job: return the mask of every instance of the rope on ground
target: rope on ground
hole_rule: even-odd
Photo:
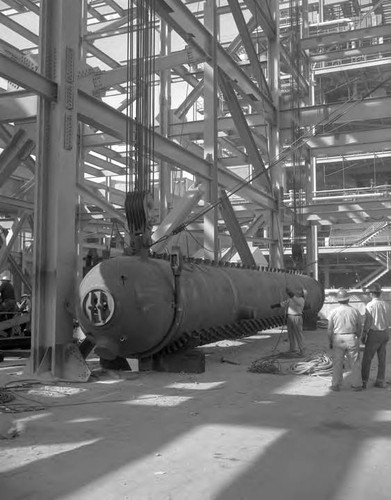
[[[0,413],[20,413],[45,410],[47,407],[39,402],[22,394],[20,394],[36,386],[47,385],[59,385],[54,382],[49,381],[44,383],[30,379],[23,379],[16,381],[10,381],[0,388]],[[20,398],[24,401],[19,401]]]
[[[333,365],[332,360],[329,356],[324,353],[315,353],[310,356],[299,362],[292,364],[290,368],[290,371],[297,375],[301,375],[320,376],[325,375],[327,376],[332,375],[332,369]]]
[[[0,405],[6,404],[14,400],[15,398],[15,397],[11,392],[6,389],[1,389],[0,387]]]
[[[272,355],[267,357],[256,360],[252,363],[248,369],[249,372],[256,373],[281,373],[281,366],[277,359],[279,355]]]

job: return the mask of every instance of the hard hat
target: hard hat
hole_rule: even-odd
[[[9,281],[11,280],[10,273],[9,271],[4,271],[1,275],[1,276],[0,280],[3,281]]]
[[[339,288],[337,292],[337,301],[340,302],[345,302],[349,301],[349,296],[345,288]]]
[[[381,288],[380,284],[376,282],[377,283],[374,283],[367,288],[367,291],[370,293],[379,293],[381,292]]]

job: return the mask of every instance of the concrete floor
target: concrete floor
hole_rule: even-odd
[[[271,352],[279,336],[279,330],[272,330],[238,342],[225,341],[203,348],[207,354],[206,373],[200,374],[132,373],[121,379],[116,373],[95,372],[100,376],[87,384],[58,384],[34,386],[19,393],[30,400],[17,398],[24,405],[33,406],[38,400],[46,409],[11,415],[23,430],[18,437],[0,441],[0,498],[6,500],[92,500],[260,500],[379,500],[391,498],[391,406],[390,389],[376,389],[370,385],[367,391],[357,393],[349,390],[349,385],[339,393],[329,393],[330,378],[326,377],[249,373],[247,369],[253,361]],[[21,361],[8,360],[0,365],[0,385],[23,379]],[[328,350],[326,330],[305,333],[308,351]],[[11,416],[1,413],[0,424],[6,429]],[[237,365],[221,363],[221,356],[241,363]],[[287,350],[284,333],[277,350]],[[282,362],[285,372],[296,359]],[[391,365],[391,351],[387,358]]]

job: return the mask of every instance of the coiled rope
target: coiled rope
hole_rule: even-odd
[[[281,365],[276,359],[272,359],[276,357],[273,356],[268,359],[263,359],[255,360],[248,369],[249,372],[258,373],[281,373]]]
[[[14,400],[15,398],[16,397],[12,394],[11,394],[9,390],[0,388],[0,405],[6,404]]]
[[[281,363],[279,362],[279,358],[288,358],[287,353],[278,353],[253,361],[248,370],[249,372],[258,373],[281,374],[286,374],[291,373],[299,375],[322,376],[331,376],[333,364],[331,358],[324,353],[314,353],[302,360],[290,365],[288,370],[282,370]]]
[[[315,353],[301,361],[298,362],[291,365],[290,371],[298,375],[323,376],[330,376],[332,372],[333,365],[332,360],[329,356],[324,353]]]

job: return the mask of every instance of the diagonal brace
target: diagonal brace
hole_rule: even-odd
[[[234,246],[236,247],[243,265],[256,267],[256,263],[241,229],[233,208],[225,191],[221,189],[220,206],[221,213],[228,230],[232,238]]]

